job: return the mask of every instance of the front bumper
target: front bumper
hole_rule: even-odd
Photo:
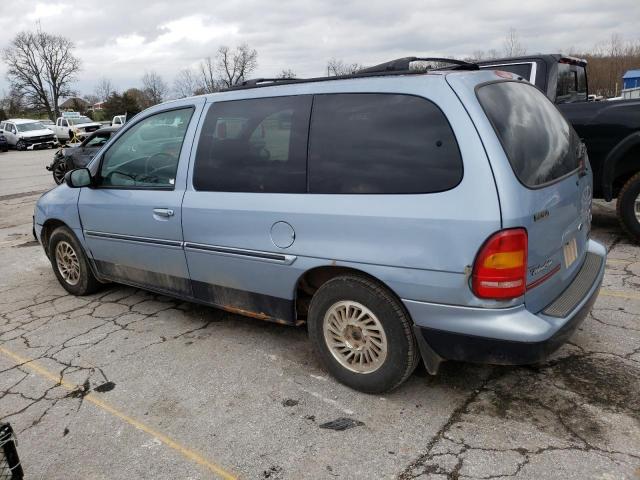
[[[32,150],[45,148],[54,147],[57,145],[57,141],[53,140],[48,141],[32,143],[27,144],[26,150]]]
[[[436,373],[440,360],[455,360],[479,363],[516,365],[538,363],[546,358],[566,342],[587,316],[597,298],[604,274],[606,258],[606,251],[603,246],[593,241],[589,241],[587,256],[581,269],[572,282],[551,304],[537,314],[528,311],[524,305],[502,309],[485,309],[433,304],[404,300],[405,304],[415,323],[415,331],[424,360],[430,373]],[[562,316],[557,315],[562,310]]]

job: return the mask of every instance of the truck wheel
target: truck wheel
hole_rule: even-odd
[[[73,234],[67,227],[58,227],[51,235],[49,242],[49,254],[54,272],[59,282],[69,293],[79,296],[91,294],[99,289],[101,285],[99,281],[94,276],[89,265],[89,261],[84,252],[81,246]]]
[[[19,140],[16,144],[16,150],[17,150],[21,151],[26,150],[26,144],[23,140]]]
[[[332,279],[321,286],[311,300],[308,318],[309,337],[316,352],[330,373],[340,382],[354,389],[368,393],[380,393],[394,389],[404,382],[415,369],[419,361],[419,353],[412,330],[412,323],[401,303],[384,287],[368,278],[355,275],[344,275]]]
[[[623,228],[636,242],[640,243],[640,172],[638,172],[627,181],[619,193],[617,201],[617,214]]]

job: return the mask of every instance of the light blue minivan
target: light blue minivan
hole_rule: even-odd
[[[66,182],[42,196],[35,209],[34,229],[62,286],[74,295],[87,295],[106,282],[117,282],[283,324],[306,325],[315,351],[331,374],[350,387],[370,393],[391,390],[408,378],[421,359],[432,375],[446,359],[499,364],[538,363],[564,343],[588,313],[597,296],[604,275],[605,249],[590,238],[592,174],[583,145],[557,109],[537,88],[507,72],[482,71],[458,61],[447,70],[416,71],[411,69],[412,57],[382,64],[349,76],[306,80],[249,81],[237,89],[155,105],[132,119],[104,146],[87,168],[67,172]]]

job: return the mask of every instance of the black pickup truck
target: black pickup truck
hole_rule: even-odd
[[[510,72],[528,80],[539,88],[556,104],[586,144],[594,176],[594,197],[610,201],[617,197],[617,213],[622,226],[636,241],[640,243],[640,100],[589,101],[587,61],[558,54],[537,54],[528,56],[505,58],[479,62],[480,68],[488,68]]]

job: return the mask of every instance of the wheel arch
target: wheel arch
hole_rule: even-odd
[[[61,220],[56,218],[50,218],[45,221],[42,228],[40,237],[41,243],[44,249],[47,256],[50,256],[49,247],[49,240],[52,233],[57,228],[62,226],[68,228],[72,233],[73,231],[67,224]]]
[[[322,265],[311,268],[307,270],[299,276],[294,289],[295,309],[294,313],[297,320],[305,320],[307,316],[309,305],[312,297],[319,288],[328,281],[336,277],[348,274],[367,278],[377,283],[389,291],[404,309],[404,306],[399,295],[389,284],[376,276],[364,270],[349,266],[339,265]],[[411,318],[407,311],[407,315]]]
[[[637,171],[640,171],[640,155],[634,160],[634,154],[636,150],[640,151],[640,131],[632,133],[623,139],[610,151],[605,160],[602,169],[602,174],[601,185],[604,199],[608,201],[612,200],[617,192],[615,190],[616,185],[624,182]]]

